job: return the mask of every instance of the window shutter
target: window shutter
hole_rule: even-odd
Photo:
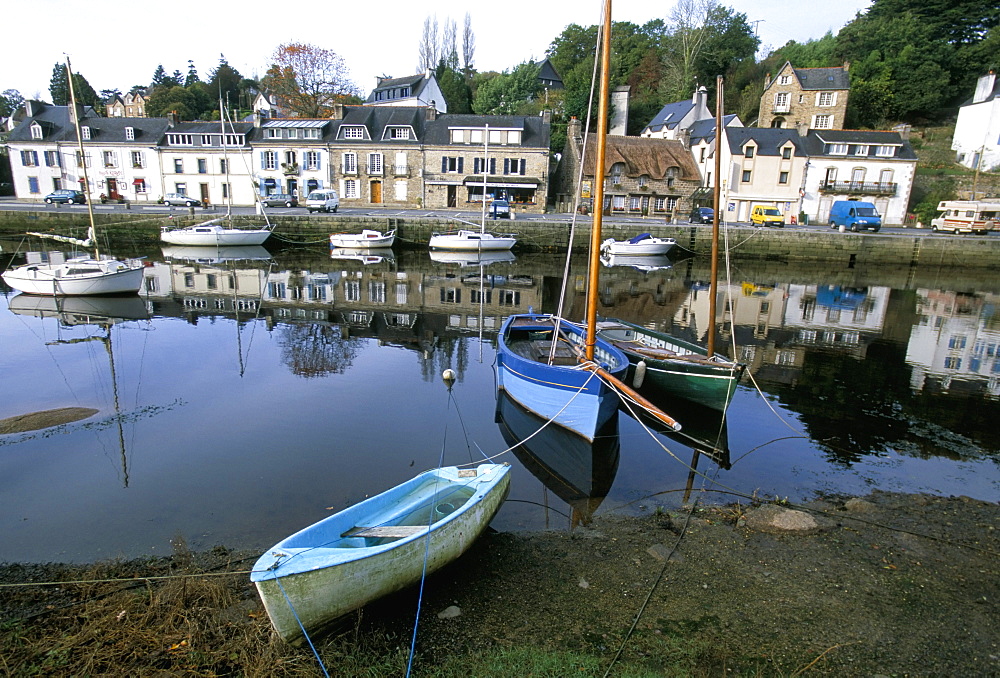
[[[489,173],[492,174],[496,174],[496,158],[492,158],[491,160],[490,158],[490,166]]]
[[[314,169],[319,170],[321,167],[321,153],[317,151],[314,154]]]
[[[448,164],[448,158],[446,157],[442,157],[442,163],[441,170],[442,174],[447,172]]]
[[[464,157],[459,156],[458,161],[458,173],[463,173],[464,171]]]
[[[261,151],[260,156],[260,163],[261,169],[266,169],[266,153],[265,151]]]
[[[511,173],[510,163],[510,159],[505,157],[504,162],[503,175],[507,175]]]
[[[522,158],[520,161],[520,170],[519,174],[523,176],[524,175],[526,174],[526,159]]]
[[[831,96],[831,105],[836,105],[837,99],[837,94],[835,91]]]

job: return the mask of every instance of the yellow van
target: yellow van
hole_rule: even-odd
[[[784,218],[780,211],[773,207],[769,206],[758,205],[753,207],[750,218],[751,224],[759,226],[769,226],[784,227]]]

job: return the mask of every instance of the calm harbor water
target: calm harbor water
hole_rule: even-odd
[[[877,270],[762,264],[732,270],[718,309],[719,342],[751,367],[725,421],[674,403],[667,409],[685,425],[684,436],[666,437],[624,411],[593,448],[553,430],[510,452],[503,452],[538,426],[528,415],[494,396],[494,334],[508,313],[554,309],[564,275],[561,255],[527,255],[482,264],[410,250],[390,257],[333,258],[324,249],[217,253],[178,248],[149,253],[146,289],[140,299],[40,301],[5,290],[0,305],[0,419],[60,407],[90,407],[100,411],[90,418],[43,430],[0,435],[0,561],[75,561],[167,554],[178,536],[195,549],[223,546],[262,549],[311,522],[439,464],[463,464],[497,455],[514,466],[511,496],[492,525],[499,530],[570,529],[598,510],[641,514],[697,495],[708,501],[735,501],[738,493],[803,500],[821,493],[866,494],[873,490],[914,491],[1000,500],[1000,401],[1000,286],[987,271]],[[600,312],[703,339],[708,326],[707,262],[653,260],[602,269]],[[580,318],[583,312],[584,261],[573,262],[566,316]],[[449,366],[460,375],[450,392],[439,375]]]

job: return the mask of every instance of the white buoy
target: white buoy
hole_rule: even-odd
[[[643,382],[646,372],[647,366],[644,361],[641,361],[636,364],[633,377],[632,384],[634,388],[640,388]]]
[[[456,375],[454,371],[450,368],[443,371],[442,377],[446,384],[449,388],[453,385],[456,379]]]

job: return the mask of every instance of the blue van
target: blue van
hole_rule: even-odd
[[[882,225],[881,217],[873,204],[869,202],[848,200],[846,201],[835,201],[831,208],[829,216],[829,227],[834,228],[842,226],[853,232],[861,230],[870,230],[877,233]]]

